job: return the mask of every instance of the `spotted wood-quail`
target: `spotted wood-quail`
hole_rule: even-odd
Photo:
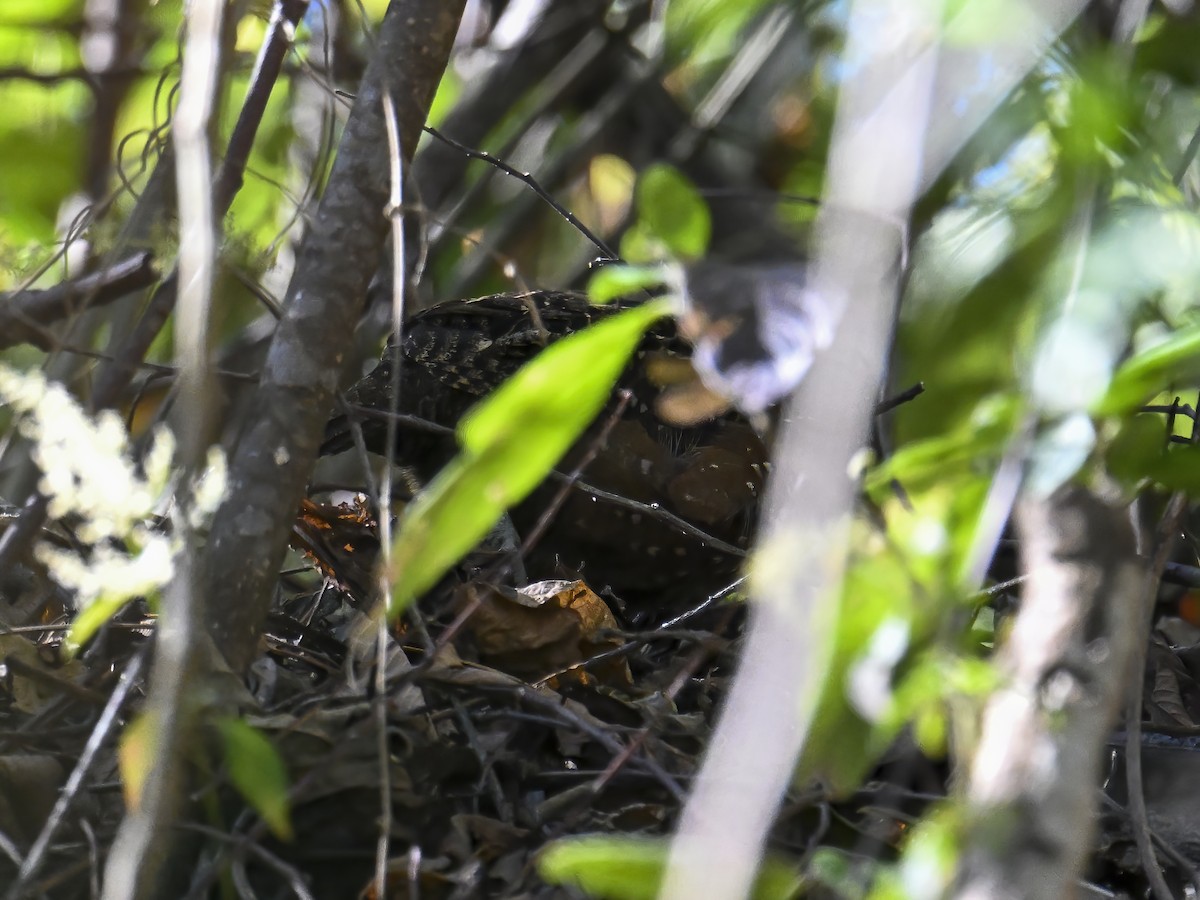
[[[717,588],[736,571],[750,539],[767,464],[767,450],[747,420],[730,412],[685,427],[665,422],[658,410],[665,389],[662,372],[680,369],[691,351],[668,318],[648,332],[616,385],[632,394],[615,423],[616,396],[560,463],[559,472],[570,472],[590,449],[595,455],[526,563],[531,578],[581,574],[596,590],[609,587],[625,597],[685,588],[690,594]],[[392,409],[393,365],[401,365],[396,410],[408,418],[396,427],[395,459],[428,480],[455,452],[453,436],[423,428],[414,418],[445,428],[454,426],[464,413],[547,345],[628,305],[592,306],[583,295],[545,290],[444,303],[414,315],[405,323],[399,348],[389,345],[378,367],[347,391],[352,416],[361,426],[366,447],[377,454],[386,450],[386,421],[376,413]],[[522,535],[535,525],[562,484],[551,478],[511,512],[514,525]],[[323,454],[353,447],[352,418],[337,414],[328,425]],[[605,424],[609,429],[606,441],[597,443]]]

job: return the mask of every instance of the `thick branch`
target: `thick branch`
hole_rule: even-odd
[[[997,661],[1009,682],[990,699],[966,789],[966,821],[980,824],[965,833],[956,896],[975,898],[1055,898],[1070,896],[1092,842],[1103,747],[1130,676],[1130,661],[1146,636],[1139,624],[1138,599],[1141,572],[1128,513],[1079,488],[1045,499],[1029,499],[1017,507],[1027,585],[1015,626]]]
[[[326,190],[298,256],[300,260],[288,292],[285,312],[272,341],[259,389],[252,401],[230,469],[230,495],[215,516],[206,564],[214,639],[236,669],[243,669],[254,659],[292,522],[306,483],[370,276],[377,266],[388,222],[386,211],[389,181],[388,152],[382,105],[386,93],[395,103],[405,161],[409,162],[447,60],[465,0],[394,0],[383,19],[375,53],[350,116]]]

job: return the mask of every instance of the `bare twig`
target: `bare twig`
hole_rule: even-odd
[[[1142,775],[1141,728],[1146,653],[1153,622],[1158,589],[1183,519],[1188,509],[1187,495],[1177,492],[1169,500],[1156,535],[1153,559],[1145,570],[1140,594],[1141,608],[1131,631],[1136,637],[1137,643],[1132,652],[1125,707],[1126,788],[1132,829],[1141,864],[1157,900],[1170,900],[1173,894],[1166,882],[1152,845]],[[1193,428],[1193,442],[1198,433]]]
[[[390,605],[392,537],[390,503],[397,423],[392,415],[386,421],[385,444],[388,463],[383,474],[377,505],[380,510],[379,525],[381,548],[381,563],[378,569],[379,602],[375,607],[376,642],[374,715],[376,720],[376,731],[380,810],[374,874],[374,890],[379,897],[385,896],[392,821],[392,798],[390,736],[387,725],[389,702],[387,687]],[[404,184],[406,169],[395,105],[389,91],[385,90],[382,102],[388,145],[390,194],[387,213],[391,226],[392,265],[395,272],[405,272],[403,228]],[[406,278],[400,277],[392,281],[392,346],[402,348]],[[401,365],[392,366],[389,396],[389,413],[396,414],[399,405],[401,385]]]
[[[560,216],[590,241],[607,259],[614,260],[618,258],[615,251],[589,229],[569,210],[553,198],[529,172],[522,172],[487,152],[472,149],[450,138],[431,127],[427,126],[423,129],[439,140],[453,147],[470,159],[482,160],[499,170],[524,183]]]
[[[173,130],[177,159],[177,191],[181,224],[178,272],[182,287],[174,335],[179,365],[182,402],[176,428],[184,475],[175,504],[174,528],[182,543],[174,577],[163,593],[160,623],[155,636],[155,658],[146,710],[154,748],[139,800],[126,811],[107,859],[102,897],[111,900],[160,896],[159,876],[176,834],[171,825],[184,796],[188,769],[182,763],[192,741],[204,692],[195,688],[203,680],[204,594],[198,590],[198,544],[191,521],[190,489],[194,476],[203,468],[206,452],[206,423],[210,401],[209,329],[216,256],[217,227],[214,218],[209,130],[221,66],[222,0],[197,0],[189,6],[180,98]]]
[[[119,723],[118,715],[130,693],[138,683],[141,671],[149,650],[148,644],[129,661],[89,737],[87,742],[50,815],[26,857],[17,878],[5,896],[6,900],[17,900],[22,896],[39,870],[52,841],[72,804],[79,794],[98,753],[109,736]]]

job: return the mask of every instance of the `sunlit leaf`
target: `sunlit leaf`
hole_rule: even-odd
[[[890,490],[893,480],[906,490],[919,491],[930,485],[936,485],[957,474],[967,474],[987,469],[999,459],[1016,425],[1019,408],[1015,398],[996,396],[978,401],[973,417],[954,428],[923,440],[917,440],[905,445],[867,475],[866,486],[873,494]]]
[[[543,457],[555,457],[546,467],[536,466],[522,467],[538,473],[528,477],[533,487],[602,408],[616,380],[646,328],[671,310],[665,301],[653,301],[614,316],[554,343],[509,379],[486,400],[468,413],[458,429],[460,444],[467,453],[481,454],[496,449],[514,437],[530,444],[549,437],[555,446],[532,452]]]
[[[663,840],[600,836],[584,836],[565,839],[550,844],[539,855],[538,866],[541,877],[552,884],[577,887],[592,896],[620,900],[652,900],[657,896],[666,866],[668,846]],[[749,896],[755,900],[779,900],[798,896],[802,885],[801,875],[786,863],[767,857]]]
[[[659,266],[608,265],[599,269],[590,279],[587,288],[589,299],[594,303],[603,304],[618,298],[628,296],[636,292],[658,286],[663,282],[664,270]]]
[[[135,717],[122,732],[118,747],[118,764],[121,777],[123,794],[126,806],[131,810],[138,809],[144,783],[155,758],[156,732],[153,719],[144,713]]]
[[[879,510],[887,530],[880,533],[878,522],[856,521],[851,542],[853,550],[844,579],[834,647],[816,715],[796,773],[800,782],[818,776],[836,793],[851,793],[903,728],[914,722],[932,744],[935,730],[944,728],[945,710],[950,701],[972,688],[969,680],[946,675],[974,662],[945,655],[932,639],[971,606],[968,559],[975,544],[990,478],[986,470],[972,474],[956,472],[914,494],[884,499]]]
[[[1105,395],[1097,404],[1094,411],[1102,414],[1128,412],[1140,407],[1150,397],[1172,384],[1191,383],[1200,377],[1200,324],[1193,324],[1178,331],[1161,343],[1137,353],[1119,367]]]
[[[624,261],[634,264],[651,264],[660,263],[670,256],[670,250],[644,221],[638,220],[623,233],[619,247],[620,256]]]
[[[943,38],[949,46],[991,47],[1000,41],[1012,40],[1038,26],[1039,18],[1032,8],[1021,5],[1014,5],[1001,0],[950,0],[943,10],[944,20]]]
[[[77,13],[79,5],[78,0],[6,0],[0,7],[0,23],[6,24],[15,23],[26,23],[30,25],[39,25]]]
[[[677,257],[684,260],[698,259],[706,252],[711,235],[711,218],[706,204],[688,180],[674,168],[663,164],[657,164],[646,169],[639,180],[636,191],[638,218]]]
[[[1128,140],[1129,126],[1134,115],[1127,80],[1107,61],[1083,59],[1081,74],[1064,82],[1064,104],[1062,120],[1055,135],[1067,161],[1087,165],[1110,160],[1107,152],[1120,147]]]
[[[64,653],[72,655],[92,638],[100,628],[129,603],[132,597],[123,593],[118,595],[108,594],[102,595],[83,607],[72,621],[63,646]]]
[[[462,450],[407,509],[394,544],[393,614],[428,589],[485,536],[503,512],[526,497],[544,478],[603,407],[616,380],[648,325],[670,311],[667,301],[653,301],[611,317],[551,345],[469,413],[459,425],[458,434]]]

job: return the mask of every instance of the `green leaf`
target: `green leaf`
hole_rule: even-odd
[[[292,834],[289,811],[288,780],[284,763],[271,742],[257,730],[239,719],[225,718],[219,722],[219,728],[224,744],[225,759],[232,783],[242,796],[261,817],[276,836],[283,840],[291,840]]]
[[[105,624],[132,599],[126,592],[103,594],[81,609],[72,622],[63,644],[63,650],[68,656],[72,656],[95,635],[98,630]]]
[[[985,472],[966,477],[952,473],[946,483],[884,502],[879,510],[886,531],[880,533],[878,521],[856,520],[851,537],[852,555],[843,584],[833,651],[812,727],[796,770],[798,783],[818,776],[838,796],[857,790],[875,762],[905,726],[914,722],[916,735],[935,747],[945,726],[946,712],[955,709],[957,698],[976,689],[963,672],[974,672],[973,661],[945,655],[936,641],[937,636],[958,635],[971,621],[963,614],[973,605],[974,577],[968,562],[980,527],[990,481]]]
[[[882,865],[869,857],[855,856],[842,850],[830,847],[821,847],[813,852],[805,874],[810,882],[815,882],[831,890],[834,896],[847,900],[861,900],[866,897],[868,888],[880,869]]]
[[[1109,472],[1116,478],[1130,486],[1134,486],[1151,475],[1165,455],[1168,438],[1163,417],[1147,414],[1136,415],[1122,424],[1120,430],[1109,443],[1105,451],[1105,459]]]
[[[670,311],[669,301],[659,300],[628,310],[552,344],[476,407],[461,422],[457,431],[462,450],[407,509],[393,546],[393,561],[396,577],[392,591],[393,616],[429,588],[484,537],[506,509],[524,499],[545,477],[602,409],[615,383],[648,325]]]
[[[706,204],[688,180],[677,170],[665,164],[655,164],[643,172],[636,189],[636,200],[639,218],[657,238],[663,242],[673,255],[684,260],[693,260],[704,256],[711,236],[711,218]]]
[[[865,487],[878,500],[891,492],[891,483],[894,479],[907,491],[922,491],[945,483],[948,477],[970,475],[997,463],[1017,425],[1020,408],[1015,398],[999,395],[978,399],[970,419],[954,427],[925,439],[913,441],[902,447],[880,465],[867,472]]]
[[[858,787],[870,766],[895,736],[895,726],[887,714],[880,713],[876,722],[869,722],[851,698],[862,690],[858,673],[871,665],[871,647],[878,634],[899,628],[905,635],[905,644],[911,647],[917,626],[915,619],[914,585],[898,554],[886,548],[874,556],[852,559],[845,578],[833,653],[811,729],[797,766],[796,780],[803,783],[817,776],[825,781],[836,795],[846,795]],[[891,674],[885,661],[878,675],[885,680],[874,686],[874,693],[883,692],[880,702],[887,702]],[[866,544],[866,529],[860,526],[855,533],[857,547]],[[890,668],[895,669],[899,661],[893,661]]]
[[[577,887],[594,896],[622,900],[652,900],[657,896],[666,866],[668,844],[661,839],[597,836],[566,838],[548,845],[539,855],[538,866],[541,877],[549,883]],[[801,874],[780,859],[767,857],[750,895],[757,900],[779,900],[798,896],[802,883]]]
[[[606,265],[597,271],[588,282],[587,291],[590,301],[596,304],[603,304],[622,297],[660,285],[664,280],[664,269],[660,266]]]
[[[899,860],[894,866],[882,870],[868,897],[872,900],[897,900],[919,896],[945,896],[949,891],[964,850],[964,842],[972,839],[974,829],[960,806],[946,804],[927,813],[908,834]],[[1015,813],[1007,811],[990,814],[988,826],[989,835],[1004,834],[1016,828]]]
[[[1178,331],[1166,340],[1134,355],[1119,367],[1106,393],[1094,411],[1100,414],[1129,412],[1143,404],[1147,399],[1170,384],[1192,381],[1200,377],[1200,324],[1195,324]]]
[[[619,249],[620,257],[628,263],[641,264],[657,264],[670,257],[670,249],[652,231],[644,221],[636,221],[622,235]]]
[[[0,23],[6,24],[23,23],[42,26],[46,31],[45,24],[77,13],[77,3],[73,0],[5,0],[3,7],[3,14],[0,18]]]
[[[1169,491],[1184,490],[1190,497],[1200,495],[1200,446],[1189,444],[1169,444],[1165,424],[1165,417],[1158,414],[1140,414],[1125,422],[1118,433],[1109,443],[1105,452],[1105,460],[1112,475],[1131,487],[1135,487],[1148,479]]]

